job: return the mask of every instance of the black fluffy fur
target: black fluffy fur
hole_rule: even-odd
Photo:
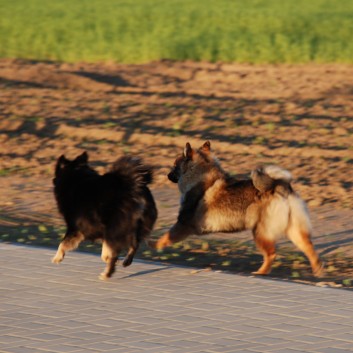
[[[62,156],[57,161],[54,181],[54,192],[58,207],[67,225],[67,232],[53,261],[57,263],[61,261],[66,250],[70,250],[78,246],[81,240],[102,240],[113,255],[103,260],[107,262],[107,268],[103,276],[110,277],[115,269],[115,263],[121,250],[125,248],[130,249],[123,263],[124,267],[130,265],[136,252],[140,242],[150,235],[157,217],[157,209],[152,195],[148,187],[153,178],[151,168],[142,164],[139,158],[125,156],[118,159],[107,173],[101,175],[88,165],[88,156],[86,152],[71,161]],[[63,254],[58,255],[61,246]]]

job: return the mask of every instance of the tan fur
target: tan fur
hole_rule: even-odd
[[[234,228],[245,228],[245,223],[241,219],[240,214],[236,214],[237,212],[231,208],[227,207],[222,207],[223,194],[226,184],[224,179],[218,179],[206,192],[203,199],[200,203],[196,212],[202,233],[206,233],[217,232],[220,228],[224,232],[229,232],[234,230]]]
[[[275,166],[260,169],[255,173],[258,185],[265,185],[261,178],[266,182],[266,188],[258,190],[250,180],[242,181],[231,178],[223,171],[218,161],[211,152],[210,143],[207,142],[197,150],[192,149],[190,143],[186,145],[183,155],[176,160],[173,168],[168,176],[171,181],[177,182],[182,196],[178,220],[173,227],[156,242],[151,245],[158,249],[162,249],[193,234],[203,234],[215,232],[235,232],[251,228],[257,246],[263,255],[263,265],[254,273],[263,275],[269,273],[273,262],[276,256],[275,243],[281,237],[286,236],[308,257],[314,274],[321,275],[323,267],[311,241],[311,228],[309,216],[305,204],[290,186],[291,174],[287,171]],[[270,174],[265,174],[267,169]],[[271,178],[272,182],[267,181]]]
[[[52,263],[54,263],[58,264],[63,261],[66,251],[70,251],[76,249],[79,245],[84,239],[84,235],[82,233],[78,232],[76,237],[72,239],[69,240],[65,239],[61,242],[59,246],[56,254],[52,259]]]
[[[105,270],[98,277],[102,280],[106,280],[111,276],[112,272],[112,268],[115,268],[115,264],[117,261],[117,251],[112,248],[106,241],[102,241],[102,250],[101,257],[102,259],[106,264]]]
[[[103,262],[108,263],[109,259],[111,256],[112,252],[111,248],[107,243],[107,242],[103,240],[102,245],[102,247],[101,258]]]

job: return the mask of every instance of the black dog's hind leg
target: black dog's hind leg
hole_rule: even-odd
[[[127,267],[127,266],[131,265],[131,264],[136,253],[138,249],[139,244],[138,244],[134,246],[130,246],[127,254],[122,263],[123,267]]]
[[[63,240],[60,244],[57,251],[56,255],[52,258],[52,263],[54,263],[58,264],[63,261],[65,254],[66,251],[75,250],[84,239],[84,235],[81,232],[77,231],[67,230],[67,231]]]
[[[143,218],[138,221],[137,228],[135,234],[131,235],[129,239],[129,248],[127,254],[124,259],[123,264],[124,267],[130,266],[141,242],[149,236],[153,227],[155,220],[157,216],[157,211],[153,202],[151,209],[144,212]]]
[[[102,245],[102,247],[101,258],[103,262],[108,263],[111,255],[112,251],[110,247],[107,242],[108,241],[103,240]]]
[[[123,264],[124,267],[130,266],[138,248],[139,248],[140,243],[137,236],[134,234],[131,238],[129,249],[124,259]]]
[[[102,254],[102,258],[105,263],[106,261],[106,267],[104,271],[100,274],[99,278],[103,280],[110,278],[115,271],[116,264],[120,252],[120,248],[113,248],[108,242],[104,241],[103,240]]]

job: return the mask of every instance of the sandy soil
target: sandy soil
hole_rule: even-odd
[[[102,171],[120,155],[128,153],[137,154],[156,167],[156,179],[153,189],[159,204],[160,216],[156,230],[172,225],[178,210],[178,197],[176,189],[168,182],[166,175],[175,158],[187,141],[196,146],[209,139],[224,168],[236,174],[249,175],[250,170],[260,163],[276,163],[290,170],[294,177],[294,187],[308,203],[313,216],[319,248],[326,255],[337,252],[353,257],[351,218],[353,214],[353,66],[335,65],[258,66],[165,61],[143,65],[91,64],[68,64],[14,60],[0,60],[0,176],[1,190],[0,207],[2,232],[27,222],[62,224],[53,203],[51,182],[55,161],[62,153],[71,158],[84,150],[88,151],[93,165]],[[353,276],[353,271],[345,277]]]

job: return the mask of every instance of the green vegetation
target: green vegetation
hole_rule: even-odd
[[[136,258],[167,263],[177,265],[186,265],[194,268],[190,273],[196,273],[203,270],[219,270],[248,275],[257,269],[261,263],[262,257],[255,248],[254,243],[244,243],[232,240],[223,241],[209,238],[190,237],[187,241],[177,243],[161,252],[148,248],[143,243],[139,250]],[[353,282],[351,268],[352,259],[338,254],[325,256],[326,269],[325,278],[313,278],[308,261],[301,253],[294,251],[293,247],[281,246],[278,256],[273,266],[271,277],[276,278],[283,278],[310,283],[320,282],[336,287],[353,288]],[[65,233],[66,227],[53,225],[49,225],[34,221],[24,221],[8,216],[3,212],[0,216],[0,242],[17,244],[49,247],[56,249]],[[101,244],[86,241],[80,244],[78,250],[99,255],[101,251]],[[154,237],[162,235],[155,232]],[[119,266],[117,271],[123,271]],[[126,254],[122,253],[121,258]]]
[[[17,166],[13,166],[8,168],[0,169],[0,177],[6,176],[19,173],[23,173],[27,171],[28,168],[25,168]]]
[[[0,57],[69,61],[111,61],[130,63],[137,63],[160,59],[191,60],[262,63],[332,62],[353,63],[353,1],[349,0],[286,0],[167,0],[60,0],[56,1],[36,0],[0,0],[1,15],[0,22]]]

